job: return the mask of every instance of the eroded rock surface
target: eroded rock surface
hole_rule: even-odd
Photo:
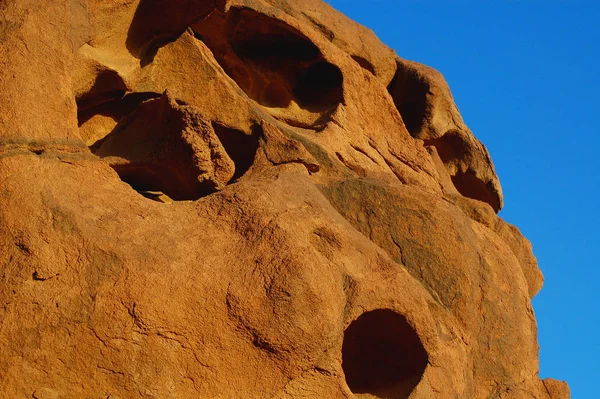
[[[569,388],[563,381],[539,379],[537,329],[530,299],[542,288],[543,278],[526,238],[496,215],[503,205],[502,192],[489,153],[464,124],[442,75],[430,68],[399,58],[369,31],[317,0],[207,0],[185,1],[141,0],[59,0],[52,2],[14,0],[0,4],[0,375],[0,398],[569,398]]]

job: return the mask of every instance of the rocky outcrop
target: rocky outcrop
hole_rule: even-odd
[[[433,69],[399,58],[370,32],[318,0],[163,1],[159,0],[58,0],[54,2],[15,0],[0,5],[0,344],[0,398],[56,398],[569,398],[566,383],[539,379],[537,332],[531,301],[544,282],[529,243],[518,230],[497,217],[504,199],[489,153],[464,124],[443,77]]]

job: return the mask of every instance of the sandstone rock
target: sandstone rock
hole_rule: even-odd
[[[553,379],[544,379],[543,382],[547,390],[550,397],[570,397],[570,390],[566,382]]]
[[[487,150],[472,134],[463,122],[447,85],[440,73],[428,67],[412,62],[398,59],[398,66],[394,80],[390,83],[389,90],[400,113],[407,129],[413,137],[424,140],[425,145],[435,147],[449,174],[456,189],[464,196],[486,202],[497,212],[502,208],[503,202],[501,187]]]
[[[49,3],[16,0],[0,5],[0,347],[0,398],[56,398],[569,398],[567,383],[539,378],[536,327],[531,301],[544,282],[528,240],[496,215],[504,199],[489,153],[464,124],[443,77],[433,69],[399,58],[370,32],[318,0],[165,1],[161,0],[59,0]]]
[[[165,93],[161,98],[144,102],[131,114],[123,118],[111,133],[92,146],[94,154],[106,160],[117,172],[123,180],[139,191],[158,190],[177,200],[193,200],[209,194],[225,186],[236,175],[241,176],[245,171],[245,165],[236,165],[227,153],[214,128],[193,108],[178,104]],[[238,141],[235,137],[225,142],[235,147],[245,144],[242,132]],[[252,148],[247,148],[248,153],[252,156]]]
[[[49,388],[43,388],[35,391],[32,395],[34,399],[58,399],[59,396],[57,392]]]

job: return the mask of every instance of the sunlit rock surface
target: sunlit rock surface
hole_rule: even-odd
[[[4,398],[528,398],[569,398],[567,384],[538,377],[538,343],[531,300],[544,282],[527,239],[496,215],[503,203],[501,188],[488,152],[464,124],[443,77],[433,69],[400,58],[369,31],[317,0],[175,0],[13,0],[0,3],[0,395]]]

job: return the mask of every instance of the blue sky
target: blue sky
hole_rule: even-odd
[[[541,376],[565,380],[570,384],[573,399],[598,398],[596,380],[600,371],[600,309],[598,297],[600,274],[597,252],[600,248],[600,174],[597,160],[600,144],[600,2],[569,0],[486,0],[479,1],[435,0],[328,0],[330,4],[350,17],[374,30],[382,41],[396,50],[401,57],[425,63],[441,71],[450,85],[455,99],[467,124],[490,151],[504,190],[505,207],[500,216],[518,227],[531,242],[546,280],[544,288],[533,301],[539,328]]]

